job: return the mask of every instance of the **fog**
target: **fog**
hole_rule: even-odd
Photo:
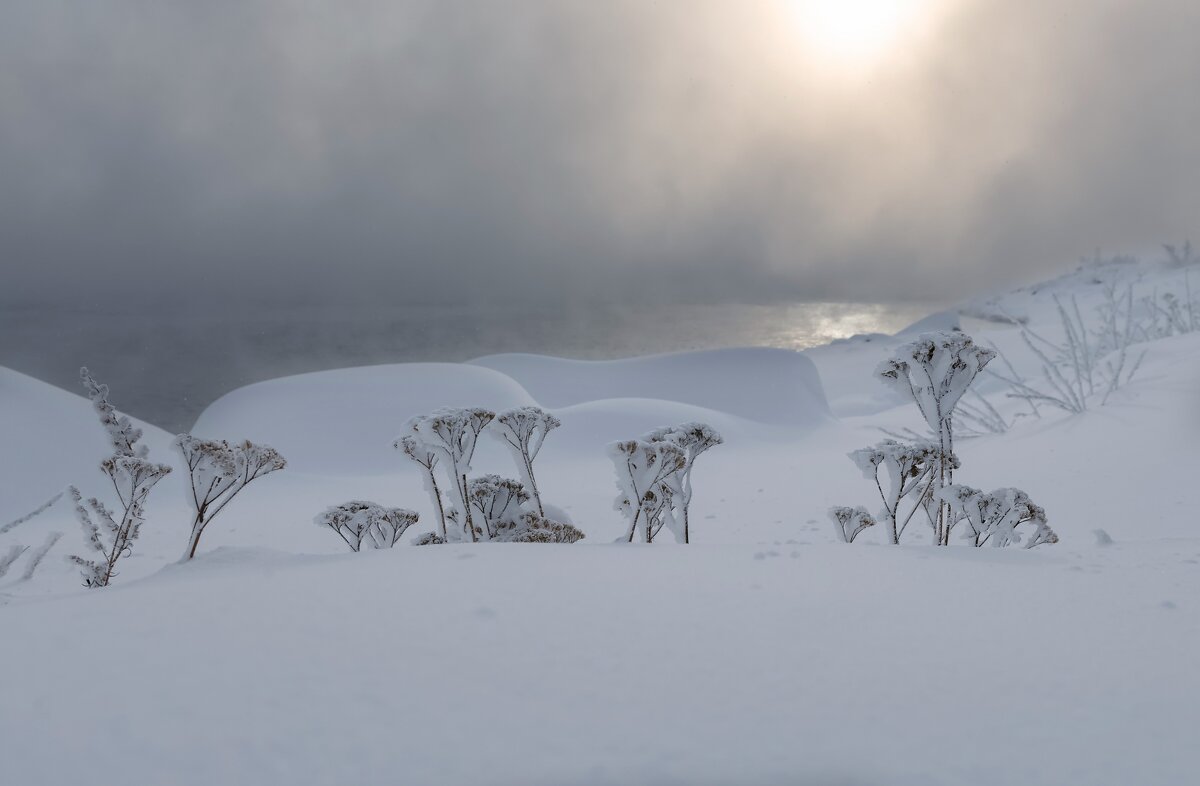
[[[233,303],[324,304],[329,308],[490,301],[516,310],[531,302],[576,303],[945,300],[1055,272],[1096,247],[1136,251],[1193,231],[1200,188],[1199,4],[1179,1],[1044,0],[1038,3],[928,0],[912,30],[867,65],[830,62],[814,55],[787,0],[589,1],[163,2],[15,0],[0,10],[0,302],[26,304],[99,304],[130,313],[156,305],[221,310]]]

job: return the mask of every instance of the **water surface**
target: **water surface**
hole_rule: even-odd
[[[0,364],[78,392],[78,367],[84,364],[113,389],[112,400],[122,410],[172,431],[186,431],[204,407],[229,390],[258,381],[296,373],[360,365],[409,361],[459,361],[498,352],[529,352],[581,359],[605,359],[676,351],[742,346],[802,349],[859,333],[893,333],[932,311],[932,306],[919,304],[793,303],[766,305],[720,304],[659,306],[652,309],[611,307],[560,308],[520,314],[434,307],[381,310],[249,308],[234,312],[149,312],[136,315],[107,313],[99,309],[51,307],[5,307],[0,313]]]

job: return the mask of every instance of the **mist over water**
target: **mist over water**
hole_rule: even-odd
[[[615,306],[568,307],[519,313],[436,306],[360,311],[344,309],[256,308],[234,313],[183,311],[131,314],[109,313],[93,308],[4,307],[0,314],[0,364],[80,394],[77,369],[83,364],[113,389],[112,400],[122,411],[172,431],[187,431],[204,408],[222,394],[251,383],[292,374],[352,366],[413,361],[460,361],[499,352],[528,352],[583,359],[606,359],[667,352],[738,346],[764,346],[799,350],[859,333],[893,333],[935,309],[929,304],[794,303],[765,305],[723,304],[657,306],[651,309]]]

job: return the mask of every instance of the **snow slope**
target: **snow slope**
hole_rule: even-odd
[[[0,450],[0,476],[11,481],[5,485],[0,503],[0,525],[44,502],[74,478],[81,484],[89,480],[105,481],[98,464],[110,449],[105,433],[99,426],[91,403],[85,398],[0,366],[0,433],[3,437],[4,450]],[[157,428],[135,420],[135,425],[144,430],[143,440],[153,454],[164,455],[173,436]]]
[[[114,588],[85,593],[61,559],[28,582],[0,578],[5,673],[15,675],[0,706],[0,758],[14,783],[57,784],[104,778],[123,783],[586,784],[1172,784],[1191,782],[1200,760],[1191,738],[1200,723],[1200,678],[1189,655],[1200,650],[1200,551],[1194,490],[1200,429],[1200,333],[1151,342],[1139,376],[1104,406],[1073,417],[1050,411],[1018,419],[1007,433],[960,441],[960,481],[982,487],[1021,486],[1044,508],[1063,542],[1033,551],[928,547],[928,530],[914,530],[898,549],[870,530],[853,546],[836,543],[824,511],[832,504],[878,504],[845,453],[881,438],[879,428],[919,427],[914,407],[897,407],[869,372],[907,337],[863,336],[803,353],[739,349],[591,364],[512,354],[452,364],[380,366],[283,378],[236,391],[208,408],[195,428],[203,436],[258,439],[279,447],[292,464],[250,488],[208,529],[197,561],[173,565],[186,536],[187,510],[180,486],[155,491],[143,537]],[[428,530],[432,514],[414,468],[390,447],[405,418],[444,404],[509,406],[535,402],[554,408],[565,424],[550,437],[536,467],[544,497],[568,511],[588,538],[572,546],[498,544],[411,548],[356,555],[310,521],[325,506],[357,497],[418,509]],[[610,545],[621,530],[604,442],[691,418],[712,422],[727,438],[696,466],[692,547]],[[5,373],[0,408],[46,458],[4,467],[20,486],[57,476],[20,506],[0,499],[0,522],[17,516],[77,474],[91,473],[105,446],[86,401]],[[1053,334],[1053,293],[1077,296],[1088,309],[1111,276],[1164,287],[1179,270],[1110,268],[1078,271],[1048,287],[982,299]],[[1030,361],[1013,325],[982,320],[979,306],[963,325],[1023,366]],[[66,510],[54,509],[0,537],[0,552],[51,527],[77,531]],[[474,470],[514,474],[507,454],[485,440]],[[1008,415],[1024,409],[988,384],[992,402]],[[167,438],[153,433],[152,457]]]

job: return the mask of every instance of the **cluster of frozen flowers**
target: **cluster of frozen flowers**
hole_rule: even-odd
[[[1044,510],[1032,502],[1024,491],[1006,487],[988,493],[954,482],[954,473],[961,465],[954,451],[954,411],[976,377],[997,356],[994,350],[980,346],[962,332],[939,332],[922,335],[915,341],[898,348],[894,356],[879,366],[876,377],[914,402],[935,439],[906,442],[890,439],[849,454],[866,479],[874,482],[883,506],[877,518],[862,507],[834,507],[829,513],[840,538],[849,544],[863,531],[883,520],[890,543],[898,544],[907,527],[918,513],[931,527],[934,545],[947,545],[957,525],[966,523],[964,536],[975,546],[1006,546],[1024,541],[1026,548],[1059,540],[1047,523]],[[1030,531],[1027,540],[1016,528],[1027,523]]]

